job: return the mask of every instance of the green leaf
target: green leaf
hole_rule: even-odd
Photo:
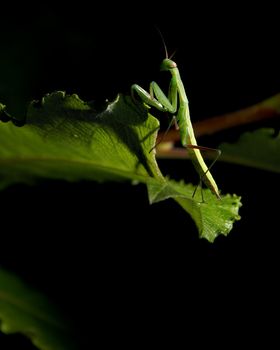
[[[45,350],[71,350],[78,349],[71,335],[71,330],[65,319],[60,315],[58,310],[50,303],[46,297],[26,286],[22,281],[12,274],[0,268],[0,331],[7,334],[14,333],[20,333],[31,339],[34,345],[40,349]]]
[[[151,203],[159,202],[168,198],[172,198],[182,206],[191,216],[195,222],[201,238],[206,238],[209,242],[213,242],[218,235],[227,235],[231,230],[234,222],[240,219],[238,212],[241,205],[241,197],[234,195],[226,195],[221,197],[221,200],[217,200],[210,190],[203,190],[204,203],[197,199],[198,193],[194,199],[192,198],[195,188],[196,187],[190,184],[178,183],[169,179],[164,185],[150,182],[148,185],[149,198]]]
[[[62,92],[57,92],[43,97],[41,106],[34,102],[29,106],[27,117],[27,124],[20,129],[9,123],[0,125],[0,162],[1,166],[0,173],[0,182],[7,182],[11,183],[22,182],[30,183],[37,178],[63,179],[71,181],[83,179],[103,181],[107,180],[130,179],[137,180],[147,176],[160,176],[153,154],[148,155],[156,136],[155,132],[150,138],[146,136],[158,127],[158,120],[148,116],[143,110],[132,105],[131,100],[120,95],[113,103],[109,104],[105,110],[99,113],[88,104],[79,99],[77,95],[69,96]]]
[[[225,161],[252,167],[280,173],[280,138],[279,133],[276,137],[274,129],[265,128],[250,132],[244,133],[235,144],[224,143],[219,147],[222,151],[222,159]]]
[[[155,157],[155,152],[151,150],[155,144],[159,124],[158,120],[148,113],[142,104],[135,104],[130,97],[121,95],[114,101],[98,111],[93,104],[84,102],[76,95],[67,95],[63,92],[55,92],[44,97],[41,102],[35,101],[30,104],[27,114],[27,124],[21,128],[16,127],[11,123],[0,123],[0,188],[18,182],[31,183],[38,178],[53,179],[62,179],[70,181],[77,181],[82,179],[100,181],[109,181],[129,180],[148,184],[150,203],[172,197],[194,218],[201,236],[211,240],[219,233],[226,234],[230,231],[225,228],[232,219],[232,213],[226,209],[228,215],[221,216],[223,224],[213,225],[217,220],[215,216],[220,215],[219,211],[221,207],[227,207],[226,201],[219,201],[214,197],[210,200],[212,208],[216,207],[217,211],[210,209],[210,204],[199,206],[188,188],[181,185],[177,188],[174,182],[167,181],[159,170]],[[232,212],[238,210],[240,202],[232,201]],[[170,191],[169,195],[163,196],[164,191]],[[209,206],[209,211],[200,209]],[[160,195],[155,192],[156,187]]]

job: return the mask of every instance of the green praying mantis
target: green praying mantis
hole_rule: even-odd
[[[221,198],[219,192],[218,187],[210,171],[211,168],[220,155],[221,151],[216,149],[217,156],[210,165],[208,168],[201,154],[201,150],[215,150],[210,148],[197,145],[197,143],[191,121],[190,116],[188,99],[180,75],[177,65],[172,59],[168,57],[167,49],[164,41],[162,37],[165,50],[166,57],[162,62],[160,68],[161,71],[169,71],[171,74],[171,79],[168,94],[168,98],[164,93],[157,83],[153,81],[150,84],[150,88],[149,93],[137,84],[132,85],[131,89],[132,97],[136,92],[141,100],[147,105],[155,108],[161,111],[168,112],[173,115],[172,122],[178,126],[182,145],[188,149],[190,158],[195,168],[199,175],[200,181],[193,194],[193,198],[197,188],[203,182],[219,200]],[[204,203],[203,195],[202,193],[202,200]],[[179,107],[178,104],[178,96],[179,98]]]

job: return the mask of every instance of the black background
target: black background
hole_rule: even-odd
[[[213,245],[199,238],[193,222],[175,202],[169,201],[149,206],[145,187],[126,184],[112,184],[41,182],[35,187],[16,185],[0,193],[1,231],[0,264],[23,277],[27,282],[43,291],[59,305],[76,324],[76,331],[92,349],[101,339],[105,346],[110,343],[133,347],[138,344],[174,343],[182,338],[186,346],[194,337],[198,345],[202,338],[212,344],[221,342],[221,335],[226,335],[232,343],[243,336],[250,342],[252,338],[261,340],[265,325],[269,325],[271,333],[266,339],[271,339],[273,332],[270,313],[276,312],[277,305],[278,253],[278,219],[279,183],[277,174],[219,162],[213,171],[223,193],[235,193],[242,196],[241,221],[237,222],[228,237],[219,237]],[[204,4],[175,4],[157,5],[130,2],[130,5],[110,4],[97,8],[82,4],[58,6],[44,4],[28,9],[7,10],[0,24],[1,32],[0,72],[2,76],[0,94],[1,102],[6,104],[9,112],[19,116],[25,113],[27,102],[54,90],[64,90],[68,93],[76,93],[84,100],[101,100],[114,98],[118,92],[129,93],[131,84],[137,83],[146,88],[151,80],[167,82],[169,77],[159,72],[159,65],[164,55],[163,47],[155,26],[161,30],[170,52],[177,50],[175,57],[189,96],[192,119],[197,120],[232,111],[251,105],[279,92],[279,32],[275,9],[269,6],[247,8],[228,4],[224,7]],[[183,161],[160,160],[162,172],[175,178],[196,181],[190,165]],[[200,144],[215,147],[222,141],[235,141],[241,132],[249,128],[242,128],[199,140]]]

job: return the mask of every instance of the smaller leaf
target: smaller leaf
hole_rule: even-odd
[[[280,135],[274,136],[276,132],[272,129],[264,128],[253,132],[244,133],[235,144],[223,143],[219,148],[221,149],[222,153],[221,159],[225,161],[252,167],[280,173]]]
[[[58,310],[42,295],[30,289],[14,275],[0,268],[0,330],[4,333],[20,333],[31,339],[34,345],[43,350],[73,350],[77,348],[73,339],[70,328],[65,319],[63,319]]]

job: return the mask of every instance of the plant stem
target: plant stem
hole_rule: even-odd
[[[231,128],[273,118],[280,116],[280,93],[279,93],[261,102],[254,105],[238,111],[230,113],[225,114],[220,116],[216,116],[208,119],[196,122],[193,125],[194,130],[197,137],[213,134],[217,132]],[[172,141],[175,142],[180,140],[179,132],[175,130],[171,130],[164,138],[164,142]],[[161,138],[162,136],[162,132],[160,132],[158,137]]]

